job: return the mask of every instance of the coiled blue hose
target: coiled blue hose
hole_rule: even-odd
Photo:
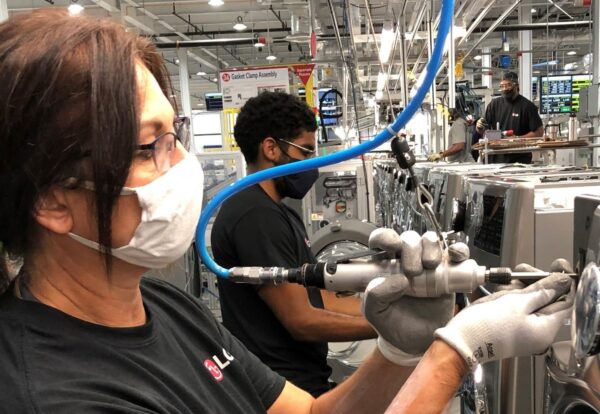
[[[432,56],[426,67],[426,75],[422,84],[418,89],[414,97],[393,123],[379,133],[373,140],[364,142],[355,147],[329,155],[283,165],[260,171],[247,176],[217,194],[207,205],[201,215],[196,231],[196,245],[203,263],[219,277],[225,278],[229,277],[229,270],[217,264],[209,254],[206,243],[205,234],[209,221],[214,212],[223,202],[234,194],[250,186],[263,181],[287,175],[321,167],[345,161],[362,155],[378,147],[395,136],[400,129],[404,127],[420,107],[428,91],[435,80],[436,73],[442,61],[445,41],[450,30],[454,9],[454,0],[443,0],[441,16],[437,37]]]

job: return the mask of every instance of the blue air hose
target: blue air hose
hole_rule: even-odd
[[[436,76],[437,71],[442,61],[444,45],[452,23],[454,8],[454,0],[443,0],[441,16],[437,37],[432,56],[426,67],[426,75],[422,84],[418,89],[414,97],[393,123],[379,133],[373,140],[364,142],[357,146],[329,155],[283,165],[260,171],[247,176],[220,192],[207,204],[202,213],[196,231],[196,245],[203,263],[219,277],[225,278],[229,277],[229,270],[218,265],[209,254],[206,243],[205,234],[210,219],[216,209],[227,199],[236,193],[248,187],[266,180],[342,162],[362,155],[378,147],[395,136],[399,130],[403,128],[420,107]]]

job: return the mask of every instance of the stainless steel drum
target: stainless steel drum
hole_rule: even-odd
[[[544,414],[600,414],[600,360],[598,354],[600,350],[600,270],[596,264],[592,262],[587,265],[583,272],[578,285],[573,311],[571,334],[571,341],[566,341],[553,344],[550,355],[547,359],[545,382]]]
[[[370,233],[377,227],[370,223],[366,223],[356,220],[345,220],[328,225],[316,232],[311,239],[311,248],[318,261],[326,261],[353,254],[368,251],[368,240]],[[328,362],[332,369],[331,380],[337,383],[341,382],[355,371],[368,356],[372,353],[376,346],[376,340],[366,340],[362,341],[329,343]]]

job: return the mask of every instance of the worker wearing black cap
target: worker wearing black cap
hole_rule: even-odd
[[[487,107],[485,117],[478,120],[476,126],[477,132],[481,138],[487,128],[496,129],[498,124],[501,131],[513,130],[513,135],[521,137],[539,137],[543,136],[543,125],[536,106],[529,100],[519,94],[519,88],[518,75],[513,72],[505,72],[500,83],[501,98],[494,99]],[[530,163],[532,158],[531,153],[520,153],[515,154],[510,154],[490,156],[490,162],[496,163],[505,162],[513,162]]]

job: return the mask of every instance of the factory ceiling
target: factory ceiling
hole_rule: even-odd
[[[403,67],[399,45],[402,33],[405,38],[407,81],[409,89],[422,71],[428,55],[428,20],[435,27],[441,4],[441,0],[215,0],[207,1],[185,0],[171,1],[149,0],[6,0],[10,16],[43,7],[66,7],[73,2],[80,4],[87,15],[113,17],[142,34],[153,37],[157,44],[172,44],[183,41],[204,41],[201,46],[187,48],[192,106],[202,108],[205,93],[218,91],[217,77],[219,70],[250,65],[282,64],[316,62],[323,85],[341,81],[344,65],[349,65],[355,81],[361,82],[357,89],[366,94],[374,92],[380,67],[376,43],[384,25],[394,27],[398,33],[390,62],[384,69],[390,73],[389,80],[390,90],[399,91]],[[455,25],[469,35],[457,41],[457,61],[462,61],[464,75],[477,85],[484,71],[498,76],[507,67],[517,68],[520,54],[531,52],[534,74],[567,70],[584,72],[591,46],[590,8],[579,5],[584,0],[515,0],[455,0]],[[161,48],[173,78],[175,89],[179,88],[179,60],[175,48]],[[531,50],[519,50],[519,29],[523,27],[534,29]],[[316,55],[311,58],[310,33],[314,29],[317,41]],[[492,57],[490,67],[482,67],[484,52]],[[259,49],[253,45],[263,37],[266,45]],[[213,40],[228,39],[226,44],[215,45]],[[445,68],[437,78],[442,88]],[[246,26],[243,31],[234,30],[235,23]],[[532,26],[519,26],[524,22],[532,22]],[[329,68],[326,76],[322,74],[323,68]],[[275,56],[275,60],[266,60],[269,55]]]

